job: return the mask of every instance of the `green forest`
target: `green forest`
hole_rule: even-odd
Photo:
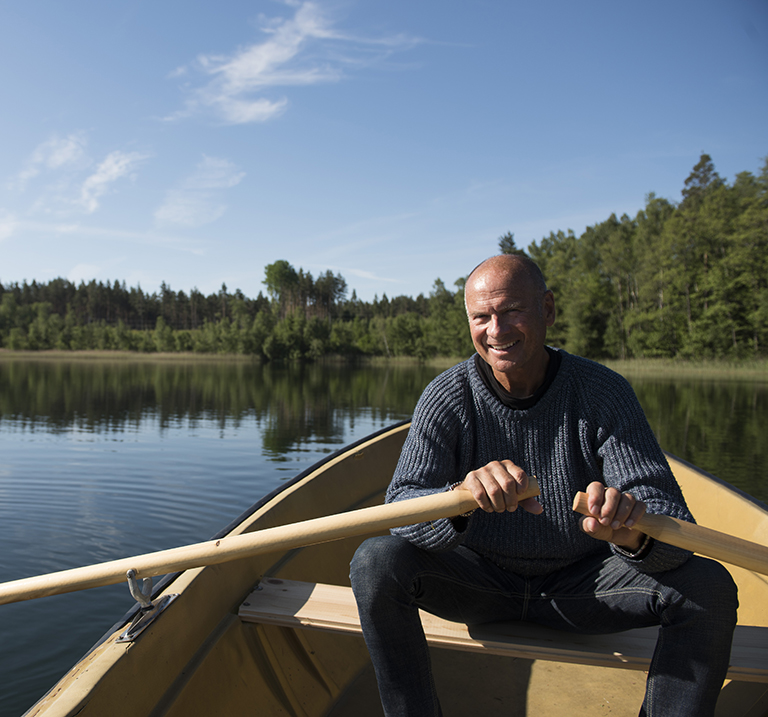
[[[709,155],[702,154],[684,184],[680,203],[650,195],[635,217],[613,215],[576,236],[572,231],[556,231],[523,249],[517,247],[512,231],[498,239],[498,252],[527,254],[539,264],[556,299],[558,318],[548,337],[551,344],[593,359],[666,358],[742,360],[768,356],[768,159],[757,177],[745,170],[730,183],[719,176]],[[361,357],[465,357],[473,353],[463,305],[464,278],[458,278],[450,289],[437,277],[429,296],[359,299],[342,276],[328,271],[316,277],[282,259],[264,267],[264,291],[252,299],[223,285],[218,293],[205,296],[196,289],[176,292],[166,285],[150,294],[119,282],[72,282],[59,278],[46,283],[30,282],[0,284],[0,346],[9,350],[98,350],[243,354],[266,360],[314,360],[326,356]]]

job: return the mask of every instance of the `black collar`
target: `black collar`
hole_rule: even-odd
[[[561,353],[549,347],[545,347],[550,358],[544,381],[532,396],[521,398],[514,397],[501,385],[494,375],[490,365],[476,353],[474,358],[477,369],[485,385],[505,406],[515,410],[526,410],[535,405],[546,392],[556,376],[561,363]]]

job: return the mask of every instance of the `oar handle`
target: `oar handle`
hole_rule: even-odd
[[[632,527],[662,542],[756,572],[768,575],[768,547],[705,527],[677,519],[670,516],[646,513]],[[574,511],[587,516],[591,515],[587,501],[587,494],[579,491],[574,498],[573,507]]]
[[[270,552],[282,551],[335,540],[374,533],[396,527],[456,516],[476,508],[477,504],[468,490],[454,490],[352,511],[186,546],[18,580],[0,584],[0,604],[15,602],[123,582],[129,569],[133,570],[137,579],[210,565]],[[520,500],[539,495],[538,483],[531,477],[528,490],[519,496]]]

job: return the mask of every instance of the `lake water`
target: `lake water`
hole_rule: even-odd
[[[423,367],[278,367],[223,361],[192,362],[5,360],[0,367],[0,582],[206,540],[266,493],[339,448],[378,429],[409,417],[421,390],[439,371]],[[768,502],[768,448],[764,439],[768,422],[768,383],[693,381],[630,378],[663,447]],[[126,586],[120,585],[0,607],[0,717],[16,717],[24,712],[133,605]]]

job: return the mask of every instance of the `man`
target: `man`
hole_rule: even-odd
[[[391,535],[364,541],[352,561],[351,580],[386,715],[429,717],[442,714],[432,678],[429,655],[418,615],[419,607],[447,619],[472,624],[500,620],[525,620],[563,630],[586,633],[604,633],[651,625],[662,625],[640,715],[712,715],[728,665],[737,604],[735,584],[721,564],[656,541],[631,528],[646,510],[692,521],[685,502],[631,388],[621,377],[598,364],[545,346],[546,331],[555,321],[555,302],[536,264],[525,256],[501,255],[483,262],[469,277],[464,291],[470,330],[477,355],[435,378],[421,396],[386,499],[392,501],[463,487],[472,493],[480,509],[469,515],[398,528]],[[591,517],[579,517],[570,509],[574,495],[580,489],[588,492]],[[517,500],[517,494],[527,487],[529,474],[537,476],[541,491],[540,499]]]

